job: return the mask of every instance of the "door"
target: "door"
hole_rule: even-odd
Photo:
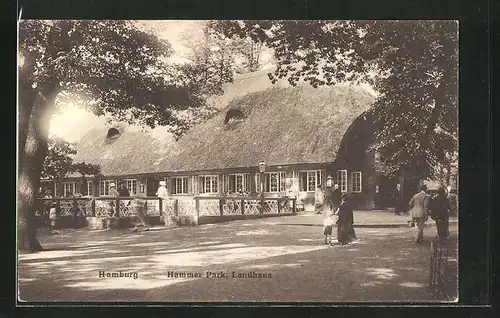
[[[393,194],[394,191],[398,182],[398,178],[393,178],[382,176],[380,177],[379,186],[379,207],[381,208],[385,208],[394,207],[395,205]]]

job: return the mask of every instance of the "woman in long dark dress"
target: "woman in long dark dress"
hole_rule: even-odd
[[[355,237],[353,229],[353,211],[348,202],[348,197],[345,192],[341,197],[341,203],[339,208],[337,212],[338,217],[337,224],[337,239],[340,244],[343,245],[350,243],[353,238],[353,233]]]

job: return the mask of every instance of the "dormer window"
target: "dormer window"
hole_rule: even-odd
[[[224,124],[226,125],[239,122],[242,122],[244,118],[244,114],[238,109],[232,109],[228,110],[225,117]]]
[[[108,131],[106,138],[106,139],[110,139],[117,138],[120,134],[119,130],[115,128],[110,128]]]

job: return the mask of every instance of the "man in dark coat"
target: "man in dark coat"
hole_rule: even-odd
[[[398,183],[395,190],[393,194],[393,197],[395,209],[395,213],[396,215],[400,215],[404,212],[403,203],[403,194],[401,190],[401,185]]]
[[[444,187],[440,187],[437,196],[430,201],[430,205],[429,209],[431,218],[435,221],[439,240],[441,243],[445,243],[448,237],[449,219],[450,204],[445,191]]]

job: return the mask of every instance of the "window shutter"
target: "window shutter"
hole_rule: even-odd
[[[262,192],[260,178],[260,173],[256,173],[255,177],[256,185],[256,191],[257,193],[261,193]]]
[[[199,184],[198,181],[199,177],[197,176],[192,176],[192,193],[196,195],[197,194],[199,193],[199,186],[198,188]]]
[[[280,172],[279,177],[279,192],[285,192],[285,184],[286,176],[285,172]]]
[[[189,194],[193,194],[193,177],[188,177],[184,178],[187,179],[187,193]]]
[[[198,189],[197,187],[197,192],[198,194],[202,194],[205,193],[204,182],[204,177],[202,176],[198,176],[197,178],[197,182],[196,182]]]
[[[299,191],[304,191],[303,181],[304,177],[304,176],[303,172],[299,172],[298,175],[299,187]]]
[[[169,183],[171,191],[170,190],[170,194],[176,194],[176,186],[175,182],[176,178],[174,177],[173,177],[169,179]]]
[[[55,193],[54,195],[58,197],[62,197],[63,196],[63,192],[62,185],[60,182],[56,182],[55,185]]]
[[[354,172],[351,172],[350,175],[348,186],[348,192],[353,192],[354,188]]]
[[[244,191],[245,191],[249,192],[251,189],[250,174],[246,173],[245,175],[244,173],[244,182],[245,186],[244,187]]]

